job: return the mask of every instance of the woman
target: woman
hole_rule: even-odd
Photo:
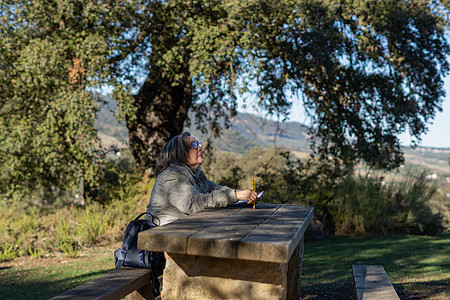
[[[224,207],[233,203],[244,200],[251,204],[257,200],[257,193],[249,189],[245,190],[235,190],[225,186],[220,186],[206,178],[200,167],[204,161],[202,143],[197,140],[188,132],[184,132],[176,136],[165,145],[156,166],[156,172],[157,178],[152,191],[150,201],[147,207],[147,211],[159,219],[160,223],[159,225],[163,225],[206,208],[219,207]]]

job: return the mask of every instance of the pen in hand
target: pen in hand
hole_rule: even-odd
[[[256,178],[253,178],[253,191],[257,192],[256,191]],[[255,209],[256,199],[255,202],[253,204],[253,209]]]

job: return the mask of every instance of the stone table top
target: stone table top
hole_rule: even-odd
[[[217,209],[209,209],[196,213],[163,226],[140,232],[138,236],[138,248],[142,250],[173,253],[189,255],[250,260],[283,263],[287,263],[293,252],[296,248],[311,220],[313,215],[314,208],[312,207],[298,205],[257,203],[255,210],[250,206],[241,207],[233,206]]]

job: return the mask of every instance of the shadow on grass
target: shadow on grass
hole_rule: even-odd
[[[450,290],[450,278],[446,280],[434,280],[423,282],[424,281],[409,282],[394,284],[393,285],[398,294],[401,299],[415,300],[420,299],[449,299],[448,291]]]
[[[4,282],[14,282],[14,280],[7,278],[9,277],[2,276],[2,283],[0,286],[0,299],[48,299],[75,287],[104,274],[109,271],[93,271],[88,273],[58,280],[44,281],[46,280],[25,280],[18,284],[17,281],[14,283],[9,283],[5,284]]]
[[[450,260],[447,259],[450,252],[450,233],[445,233],[438,236],[424,236],[396,235],[383,238],[367,238],[339,237],[318,241],[306,241],[302,277],[303,299],[354,299],[354,294],[352,276],[352,264],[382,265],[401,299],[446,299],[450,276]]]
[[[302,282],[302,299],[306,300],[307,299],[321,300],[348,299],[348,300],[355,299],[354,290],[352,281],[336,281],[338,282],[322,283],[314,284],[305,286]]]
[[[439,280],[437,281],[417,282],[413,282],[394,284],[393,285],[398,295],[401,300],[435,299],[449,299],[447,293],[450,288],[449,282],[444,280]],[[337,281],[339,282],[334,282],[318,284],[302,284],[302,299],[305,300],[311,299],[318,300],[350,300],[355,299],[355,293],[354,286],[352,281]]]

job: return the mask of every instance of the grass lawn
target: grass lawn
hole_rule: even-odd
[[[331,239],[319,241],[305,241],[305,250],[303,262],[303,274],[302,279],[303,299],[354,299],[354,294],[352,276],[352,264],[382,265],[401,299],[450,299],[450,232],[433,237],[427,236],[397,235],[384,238],[372,238],[368,239],[343,237],[336,237]]]
[[[76,258],[66,258],[61,255],[53,255],[49,257],[35,259],[31,257],[22,257],[9,262],[0,263],[0,299],[47,299],[102,275],[114,269],[114,264],[113,251],[121,245],[117,245],[113,246],[94,248],[81,253],[80,257]]]
[[[450,299],[450,232],[433,237],[423,236],[397,235],[384,238],[360,238],[338,237],[317,241],[306,241],[303,265],[302,287],[303,299],[354,299],[354,290],[352,280],[352,264],[382,264],[401,299]],[[37,259],[29,258],[20,258],[13,261],[0,263],[0,299],[47,299],[101,275],[113,269],[113,252],[120,244],[89,249],[78,258],[70,259],[55,255],[51,257]]]

